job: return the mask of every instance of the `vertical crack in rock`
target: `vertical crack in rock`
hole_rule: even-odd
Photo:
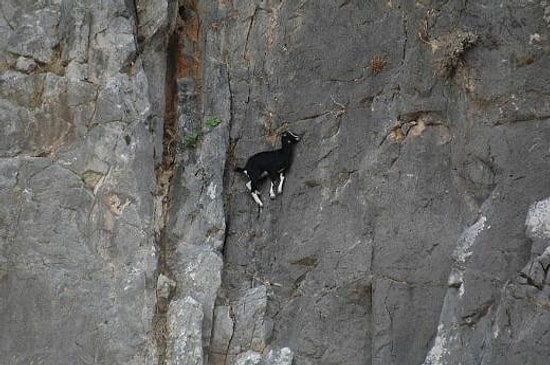
[[[252,77],[250,68],[251,66],[251,57],[249,53],[249,46],[250,38],[259,8],[255,7],[253,14],[251,15],[247,30],[246,37],[244,45],[243,58],[246,64],[247,72],[247,76],[250,81]],[[250,97],[252,90],[252,83],[250,82],[248,84],[248,93],[246,101],[247,105],[250,101]]]
[[[401,65],[401,67],[405,64],[406,60],[406,56],[408,47],[408,16],[409,15],[404,12],[402,14],[403,38],[403,41],[400,65]]]
[[[133,12],[135,31],[136,36],[134,37],[135,43],[135,50],[136,54],[131,62],[135,61],[140,53],[143,40],[143,36],[140,33],[140,11],[139,0],[132,0],[130,7],[132,7],[131,11]],[[128,64],[125,66],[129,66]]]
[[[179,101],[177,80],[193,68],[193,61],[182,60],[181,46],[184,42],[185,33],[181,32],[184,25],[184,21],[181,10],[176,17],[175,27],[168,37],[166,59],[164,127],[162,144],[163,150],[161,163],[157,168],[157,214],[156,230],[158,253],[158,269],[159,277],[157,283],[157,299],[154,323],[154,338],[157,346],[158,364],[169,363],[170,344],[168,343],[170,334],[167,314],[175,291],[176,281],[172,279],[175,275],[171,271],[168,259],[173,253],[174,249],[168,240],[169,232],[170,214],[173,196],[173,180],[178,164],[178,149],[180,138],[180,132],[178,126],[178,105]],[[175,2],[173,8],[178,9]],[[136,13],[138,8],[136,4]]]
[[[192,364],[209,363],[208,358],[215,310],[214,303],[221,280],[222,259],[220,253],[224,240],[226,227],[223,200],[223,178],[227,149],[230,112],[227,68],[217,53],[219,45],[218,27],[202,27],[203,18],[208,23],[211,5],[193,0],[178,1],[175,19],[175,27],[168,40],[166,80],[166,106],[164,132],[163,160],[158,172],[162,193],[162,213],[159,234],[159,272],[171,280],[172,286],[177,285],[177,290],[164,290],[166,298],[158,298],[157,312],[158,328],[162,336],[158,336],[159,364],[187,363]],[[202,52],[208,53],[210,57],[203,62]]]
[[[0,358],[17,363],[63,363],[232,365],[238,363],[271,365],[296,364],[546,364],[550,345],[550,172],[548,168],[550,124],[548,49],[550,1],[508,1],[503,8],[472,1],[211,1],[189,0],[54,1],[8,0],[0,4],[0,155],[0,292],[10,294],[0,300]],[[230,170],[253,154],[279,143],[277,135],[286,127],[303,136],[281,195],[268,201],[260,216],[245,186],[246,179]]]
[[[243,59],[245,59],[248,63],[249,59],[249,53],[248,55],[249,49],[249,41],[252,30],[259,8],[255,7],[254,11],[250,18],[249,24],[247,30],[244,49],[243,55]]]

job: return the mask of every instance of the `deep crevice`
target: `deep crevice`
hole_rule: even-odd
[[[182,112],[179,108],[183,101],[180,100],[178,80],[188,78],[193,80],[192,86],[198,88],[200,81],[201,59],[198,44],[200,29],[200,24],[198,14],[198,5],[196,0],[189,0],[182,3],[172,2],[173,10],[178,12],[172,32],[167,36],[166,53],[165,98],[165,106],[163,130],[163,149],[161,163],[156,167],[158,207],[161,211],[157,224],[158,229],[156,242],[158,253],[157,275],[164,275],[175,282],[175,276],[170,267],[169,260],[175,248],[170,235],[170,212],[172,208],[173,181],[180,162],[181,134],[178,115]],[[166,297],[160,297],[157,287],[157,299],[153,321],[153,330],[157,353],[158,365],[168,364],[170,352],[168,320],[167,313],[174,290]],[[194,108],[196,105],[187,105],[186,108]]]
[[[177,87],[175,79],[176,72],[177,47],[173,47],[177,42],[177,37],[174,32],[169,38],[167,46],[165,89],[165,98],[166,102],[164,120],[162,163],[157,168],[156,172],[158,193],[160,197],[160,208],[162,212],[158,223],[159,229],[157,240],[158,259],[157,274],[161,274],[173,279],[167,262],[168,248],[167,227],[170,219],[169,214],[171,203],[171,189],[176,163],[177,129],[176,119],[177,109]],[[157,296],[157,300],[153,322],[154,330],[154,338],[157,348],[158,364],[165,364],[168,350],[168,329],[167,314],[170,298],[162,298]]]

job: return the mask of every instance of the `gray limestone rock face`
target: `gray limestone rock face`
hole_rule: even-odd
[[[245,0],[224,1],[164,0],[55,1],[5,0],[0,7],[0,359],[9,364],[66,364],[359,365],[547,364],[549,356],[550,230],[550,5],[545,1],[371,1],[349,0],[305,1]],[[267,181],[260,191],[265,207],[259,211],[246,186],[246,176],[233,172],[255,153],[278,148],[284,129],[300,135],[282,193],[269,200]]]
[[[0,131],[0,202],[0,319],[2,323],[0,357],[5,364],[69,364],[92,363],[115,364],[156,364],[157,356],[152,336],[157,262],[157,249],[155,243],[153,194],[156,187],[154,156],[155,136],[147,125],[151,112],[148,90],[149,84],[142,62],[138,57],[136,9],[125,1],[46,1],[9,1],[2,2],[0,22]]]
[[[271,350],[264,356],[260,353],[250,350],[243,352],[237,356],[234,360],[228,363],[235,365],[292,365],[293,361],[293,352],[288,348],[286,347],[279,350]]]
[[[227,305],[219,305],[214,308],[213,322],[212,327],[212,337],[210,343],[210,353],[209,362],[212,364],[224,364],[226,360],[229,351],[229,347],[233,334],[233,330],[234,322],[231,316],[231,306]]]
[[[231,361],[231,357],[238,356],[245,348],[260,353],[266,348],[267,342],[270,336],[270,326],[266,319],[265,315],[267,300],[266,288],[262,285],[247,290],[237,302],[232,304],[234,323],[232,335],[231,339],[229,343],[228,352],[229,361]]]
[[[187,364],[192,365],[203,365],[202,332],[203,310],[200,303],[190,297],[182,298],[184,299],[172,301],[168,312],[169,322],[169,329],[171,336],[171,350],[166,363],[168,365]]]
[[[550,316],[542,298],[546,292],[546,239],[530,237],[543,223],[530,212],[550,195],[548,177],[550,127],[547,97],[549,32],[544,3],[507,1],[500,7],[490,2],[375,2],[353,1],[302,2],[239,1],[220,4],[213,25],[224,35],[222,45],[228,67],[232,109],[231,154],[226,181],[228,226],[225,244],[221,306],[230,305],[235,331],[247,322],[238,309],[247,292],[263,284],[267,292],[265,318],[274,326],[267,344],[276,348],[288,347],[294,352],[293,364],[459,364],[544,363],[549,342],[542,329]],[[278,148],[280,132],[289,129],[301,135],[282,195],[268,201],[266,182],[261,193],[266,206],[260,213],[245,186],[246,179],[230,170],[235,166],[243,166],[249,156],[259,151]],[[239,349],[252,361],[261,361],[251,343]]]

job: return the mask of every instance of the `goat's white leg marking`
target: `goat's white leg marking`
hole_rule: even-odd
[[[283,191],[283,183],[285,178],[283,174],[284,173],[280,173],[280,179],[277,191],[280,195]]]
[[[252,196],[255,201],[259,206],[260,208],[263,207],[263,204],[261,200],[258,195],[259,193],[256,191],[255,191],[251,193]]]
[[[276,196],[274,190],[274,184],[272,180],[270,183],[270,197],[271,199],[275,199]]]
[[[250,192],[251,190],[251,181],[250,181],[246,183],[246,186]]]
[[[292,132],[291,131],[287,131],[288,135],[289,134],[293,137],[299,141],[300,139],[301,138]]]

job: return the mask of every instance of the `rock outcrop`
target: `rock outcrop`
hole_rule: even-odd
[[[383,1],[167,0],[53,1],[5,0],[0,7],[0,320],[2,324],[0,356],[7,364],[260,364],[264,365],[363,364],[545,364],[549,358],[550,176],[550,5],[545,1]],[[264,208],[260,212],[248,193],[243,176],[232,171],[255,152],[278,147],[280,133],[288,128],[302,136],[282,194],[269,201],[264,185]]]
[[[550,193],[547,183],[549,176],[548,69],[549,29],[543,2],[501,4],[459,2],[239,2],[227,7],[225,27],[233,112],[231,135],[236,164],[276,141],[275,134],[285,127],[304,135],[282,196],[270,202],[259,216],[246,191],[242,177],[228,174],[228,228],[224,259],[224,306],[230,304],[236,319],[239,299],[252,288],[267,287],[266,323],[273,329],[266,346],[292,348],[295,364],[492,364],[545,363],[549,339],[544,330],[550,320],[545,293],[547,238],[541,233],[533,240],[530,226],[544,227],[542,208]],[[253,350],[252,328],[248,340],[241,341],[240,350]]]
[[[2,139],[0,146],[1,188],[0,290],[2,297],[0,308],[2,327],[0,357],[5,364],[72,364],[85,363],[124,364],[155,363],[157,355],[151,333],[155,306],[155,289],[157,262],[154,231],[155,155],[155,136],[151,122],[155,112],[137,38],[136,9],[124,1],[51,1],[45,2],[9,0],[2,2],[0,22],[0,124]]]

